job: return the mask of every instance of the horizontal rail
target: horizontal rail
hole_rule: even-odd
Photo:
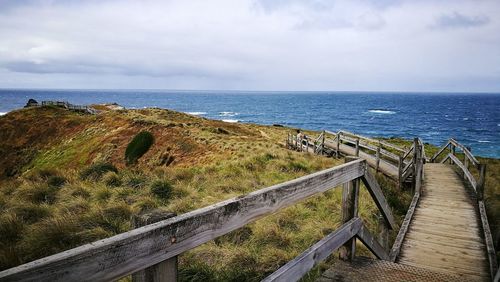
[[[370,142],[379,143],[384,146],[398,151],[402,153],[406,152],[405,151],[405,150],[389,143],[383,141],[374,139],[364,136],[356,134],[343,130],[340,131],[340,132],[345,135],[347,135],[362,139],[366,140]]]
[[[477,182],[471,173],[459,159],[455,156],[451,154],[448,154],[442,162],[444,162],[449,159],[451,159],[464,173],[464,174],[473,188],[476,193],[477,193]]]
[[[485,241],[486,245],[490,271],[490,275],[493,281],[500,281],[495,279],[495,274],[498,270],[498,266],[496,254],[494,247],[492,236],[489,225],[487,217],[486,210],[484,203],[484,201],[478,201],[480,215],[482,227],[484,234]]]
[[[146,268],[166,260],[254,221],[263,216],[277,211],[318,193],[329,190],[339,185],[363,176],[367,170],[367,164],[365,160],[358,160],[266,188],[162,221],[57,254],[0,272],[0,280],[5,281],[35,280],[42,281],[73,281],[83,279],[94,281],[103,281],[114,280]]]
[[[449,140],[450,144],[451,144],[461,149],[468,159],[477,167],[480,163],[472,154],[469,150],[469,149],[452,138]]]
[[[362,222],[360,218],[355,217],[327,236],[309,248],[294,259],[290,261],[273,273],[264,279],[263,282],[280,281],[297,281],[302,277],[318,263],[324,260],[358,233],[362,226]]]

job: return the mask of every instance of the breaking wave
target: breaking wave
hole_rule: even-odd
[[[395,114],[396,112],[394,111],[382,109],[370,109],[372,110],[367,111],[371,113],[384,114]]]

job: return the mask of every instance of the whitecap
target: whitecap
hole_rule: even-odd
[[[466,121],[470,119],[468,118],[463,118],[462,120]]]
[[[478,140],[479,143],[491,143],[491,141],[487,140]]]
[[[239,120],[233,119],[224,119],[221,121],[229,123],[235,123],[239,122]]]
[[[239,113],[227,111],[228,112],[219,112],[219,116],[225,116],[230,117],[238,115]]]
[[[2,116],[8,113],[6,112],[0,112],[0,116]]]
[[[393,114],[397,113],[395,111],[380,109],[372,109],[368,111],[368,112],[380,114]]]
[[[205,115],[208,113],[204,112],[185,112],[188,114],[197,116],[200,115]]]

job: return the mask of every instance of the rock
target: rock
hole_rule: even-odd
[[[26,105],[25,104],[25,108],[31,107],[35,107],[39,105],[39,104],[36,100],[32,99],[29,99]]]

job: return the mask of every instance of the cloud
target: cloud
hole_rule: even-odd
[[[349,1],[307,0],[166,0],[104,0],[100,1],[48,0],[0,1],[0,87],[99,88],[157,88],[283,90],[395,90],[419,91],[424,90],[500,91],[500,22],[495,18],[500,12],[500,3],[495,0],[467,1],[395,1],[355,0]],[[428,27],[439,23],[440,32],[434,32]],[[463,28],[457,33],[455,27],[468,25],[475,28]]]
[[[479,27],[488,24],[491,20],[486,16],[467,16],[457,12],[454,12],[449,14],[445,14],[438,17],[435,22],[432,26],[434,28],[442,28],[446,29],[451,28],[466,28]]]

